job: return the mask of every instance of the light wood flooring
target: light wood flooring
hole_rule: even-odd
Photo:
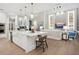
[[[43,52],[41,48],[36,49],[28,53],[25,53],[25,51],[17,46],[13,43],[12,43],[6,39],[0,39],[0,55],[79,55],[79,39],[77,39],[70,41],[65,41],[61,40],[59,41],[51,39],[47,39],[48,46],[48,50],[47,48],[45,52]]]

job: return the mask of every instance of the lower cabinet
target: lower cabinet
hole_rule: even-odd
[[[17,45],[22,48],[27,52],[29,52],[33,50],[33,48],[34,50],[36,46],[35,39],[37,37],[29,37],[24,34],[23,36],[23,34],[19,34],[13,33],[13,42]]]

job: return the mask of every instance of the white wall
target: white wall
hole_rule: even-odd
[[[45,27],[45,29],[48,29],[48,26],[49,26],[49,21],[48,20],[50,19],[48,17],[49,17],[49,15],[52,15],[54,13],[51,10],[45,11],[44,12],[41,12],[37,14],[37,17],[35,17],[35,18],[38,23],[38,24],[44,23],[44,27]],[[69,9],[69,10],[65,11],[65,14],[64,15],[57,16],[55,17],[55,22],[62,22],[65,23],[67,25],[68,24],[68,21],[67,20],[69,19],[67,18],[67,11],[69,11],[69,10],[75,10],[76,11],[76,8],[75,9]],[[76,18],[75,22],[77,20],[77,15],[75,15],[75,18]],[[78,27],[76,26],[77,25],[77,23],[75,24],[76,27]],[[79,12],[78,12],[79,15]],[[78,10],[79,11],[79,9]],[[79,16],[78,17],[79,18]],[[77,13],[77,12],[76,12]],[[79,20],[79,19],[78,19]]]
[[[77,10],[77,29],[79,32],[79,7]]]

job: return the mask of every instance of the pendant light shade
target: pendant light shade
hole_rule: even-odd
[[[33,13],[32,15],[31,13],[31,19],[35,18],[34,17]]]

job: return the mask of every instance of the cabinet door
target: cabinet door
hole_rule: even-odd
[[[27,44],[27,40],[26,36],[20,33],[13,33],[13,42],[19,46],[24,49],[26,49]]]
[[[55,26],[55,22],[54,15],[49,15],[49,29],[53,29]]]
[[[75,11],[74,10],[72,11],[68,11],[68,29],[70,29],[74,30],[75,28]]]

